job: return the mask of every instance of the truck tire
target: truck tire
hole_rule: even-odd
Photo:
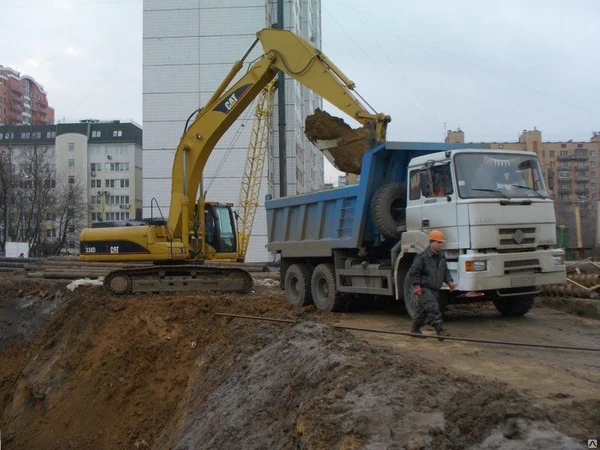
[[[284,287],[288,303],[299,308],[312,304],[312,296],[310,283],[311,277],[310,271],[307,265],[303,264],[292,264],[286,271],[285,276]]]
[[[535,295],[525,295],[517,297],[502,297],[495,295],[492,299],[495,308],[505,317],[520,317],[526,314],[533,306],[535,299]]]
[[[371,218],[379,232],[386,237],[399,239],[402,233],[398,228],[406,226],[406,191],[405,184],[400,182],[384,184],[375,194],[372,199],[370,209]]]
[[[335,281],[335,276],[334,267],[332,264],[324,263],[318,265],[313,271],[311,279],[311,287],[312,297],[314,304],[317,309],[325,312],[329,312],[339,310],[341,306],[341,297],[337,291]]]
[[[404,301],[406,310],[411,319],[415,320],[414,319],[416,312],[415,300],[414,296],[412,283],[408,274],[406,275],[403,289],[404,297]]]

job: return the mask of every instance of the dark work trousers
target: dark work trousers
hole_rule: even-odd
[[[432,325],[441,324],[442,322],[442,317],[437,299],[439,291],[430,288],[422,287],[422,294],[420,297],[413,294],[416,305],[416,309],[414,323],[416,326],[420,327],[428,323]]]

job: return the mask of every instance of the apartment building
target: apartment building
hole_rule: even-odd
[[[102,221],[122,221],[142,218],[142,195],[143,189],[142,166],[142,128],[133,122],[84,120],[76,123],[61,123],[54,125],[36,125],[0,126],[0,153],[11,161],[15,183],[21,196],[26,197],[33,187],[32,178],[39,178],[39,182],[52,188],[50,204],[58,202],[64,186],[77,186],[83,210],[69,212],[69,248],[78,249],[78,237],[81,229]],[[49,212],[43,231],[48,239],[56,238],[60,227],[57,215]]]
[[[150,216],[150,203],[155,200],[165,215],[169,212],[173,156],[189,116],[207,102],[236,61],[240,59],[255,40],[256,32],[277,22],[276,2],[265,0],[232,0],[225,2],[218,0],[179,0],[175,2],[145,0],[143,7],[144,32],[143,40],[144,194],[144,216]],[[304,121],[306,116],[322,105],[322,99],[287,76],[285,84],[287,194],[306,193],[323,187],[324,165],[322,153],[307,140],[304,134]],[[215,147],[205,167],[202,190],[207,192],[207,200],[235,203],[238,199],[252,127],[253,104],[230,128]],[[273,257],[266,251],[267,233],[264,200],[266,194],[279,197],[279,146],[277,100],[276,94],[272,126],[269,132],[267,158],[261,180],[261,193],[246,261],[268,261]],[[321,45],[321,0],[293,0],[284,2],[284,26],[309,41],[319,49]],[[234,81],[244,74],[250,63],[262,54],[259,44],[247,57],[246,64]]]
[[[600,133],[594,132],[589,141],[545,142],[542,139],[542,132],[535,128],[531,130],[522,130],[518,142],[496,142],[482,143],[481,148],[528,151],[535,152],[538,156],[543,167],[547,169],[552,168],[555,175],[555,187],[550,192],[554,199],[558,225],[569,229],[570,242],[568,247],[576,249],[590,249],[600,245],[600,227],[597,226],[599,209],[598,204],[600,192]],[[460,129],[447,132],[446,143],[465,143],[464,132]]]
[[[54,123],[54,109],[48,105],[47,95],[42,85],[35,81],[32,77],[25,75],[21,76],[16,70],[6,67],[0,65],[0,124],[7,125],[46,125]]]

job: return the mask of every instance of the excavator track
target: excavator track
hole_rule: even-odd
[[[179,265],[163,265],[144,267],[135,267],[119,269],[111,272],[104,278],[104,288],[113,295],[124,295],[140,293],[163,292],[219,291],[225,292],[248,293],[254,284],[250,273],[243,269],[239,268],[211,266],[202,264],[181,264]]]

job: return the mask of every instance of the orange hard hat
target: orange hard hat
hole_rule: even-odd
[[[445,236],[443,232],[439,230],[435,229],[430,232],[428,236],[430,241],[436,241],[444,243],[445,242]]]

